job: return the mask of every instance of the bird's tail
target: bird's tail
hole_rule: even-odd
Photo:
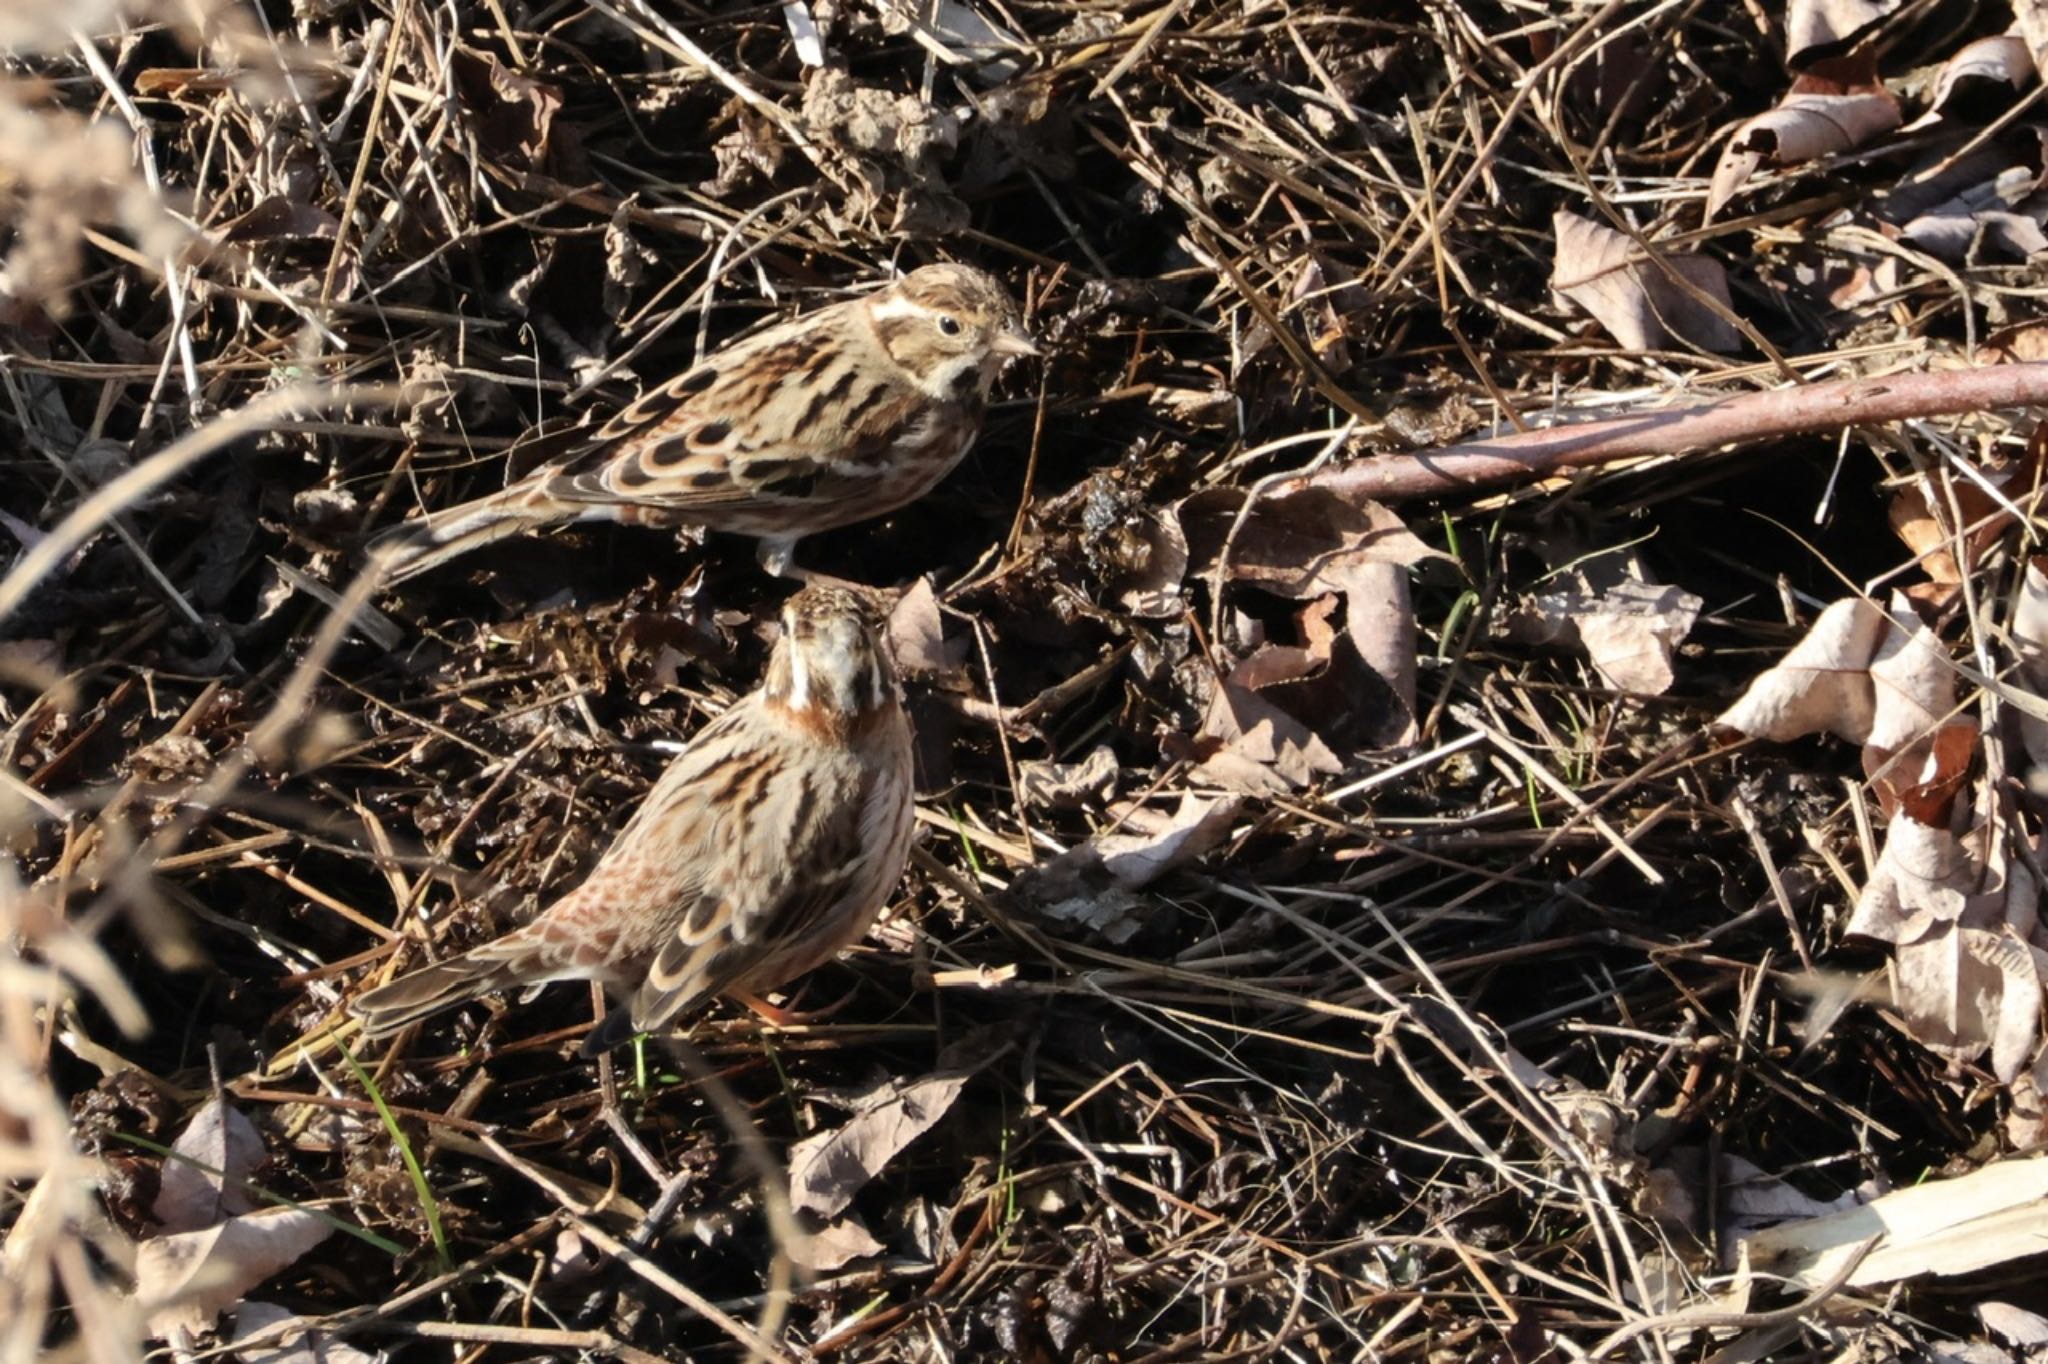
[[[560,509],[536,503],[529,488],[519,486],[465,503],[430,517],[404,522],[372,538],[365,555],[385,586],[400,583],[488,544],[566,520]]]
[[[478,997],[547,979],[540,965],[540,942],[521,929],[463,954],[413,972],[350,1001],[348,1011],[362,1022],[364,1037],[381,1036]]]

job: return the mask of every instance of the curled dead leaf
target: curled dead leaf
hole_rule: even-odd
[[[959,1039],[942,1050],[937,1068],[921,1077],[888,1080],[854,1099],[852,1117],[839,1127],[817,1133],[798,1142],[789,1153],[791,1204],[798,1210],[826,1220],[840,1216],[858,1192],[902,1150],[940,1121],[958,1098],[967,1081],[1010,1048],[998,1029],[982,1029]]]
[[[1141,889],[1168,871],[1197,859],[1226,838],[1244,802],[1233,797],[1204,799],[1185,792],[1171,815],[1139,807],[1126,814],[1123,823],[1131,832],[1101,835],[1084,845],[1092,849],[1114,881],[1126,889]]]
[[[2020,675],[2035,694],[2048,697],[2048,560],[2038,556],[2030,560],[2016,593],[2008,631],[2018,658]],[[2022,745],[2031,761],[2038,767],[2048,763],[2048,722],[2027,712],[2017,712]]]
[[[2022,92],[2039,79],[2026,43],[2014,34],[2002,34],[1971,41],[1943,63],[1930,103],[1933,112],[1946,117],[1984,123],[2004,112]]]
[[[1716,718],[1716,724],[1748,736],[1782,742],[1813,733],[1829,732],[1861,745],[1869,735],[1876,701],[1868,667],[1891,623],[1883,611],[1862,598],[1847,598],[1827,606],[1804,637],[1781,662],[1755,679],[1741,698]]]
[[[1860,147],[1898,127],[1903,118],[1896,99],[1874,80],[1853,85],[1817,76],[1801,76],[1785,99],[1775,108],[1744,123],[1731,138],[1710,180],[1704,218],[1710,221],[1747,185],[1760,169],[1790,166]]]
[[[1098,744],[1080,761],[1064,763],[1042,760],[1019,763],[1018,786],[1020,796],[1032,806],[1051,809],[1076,808],[1105,801],[1114,790],[1121,767],[1115,751],[1105,744]]]
[[[1554,217],[1556,247],[1551,289],[1587,312],[1623,347],[1633,350],[1656,350],[1688,345],[1711,351],[1733,351],[1741,346],[1741,334],[1727,318],[1733,311],[1724,268],[1710,257],[1663,251],[1652,261],[1627,234],[1562,209]],[[1720,312],[1699,300],[1702,294],[1720,306]]]
[[[1677,587],[1636,580],[1623,580],[1595,588],[1589,582],[1576,589],[1540,593],[1526,599],[1504,623],[1511,635],[1524,641],[1583,647],[1602,679],[1615,690],[1638,695],[1662,695],[1674,682],[1673,661],[1677,647],[1691,630],[1704,603],[1699,597]]]
[[[1899,9],[1904,0],[1793,0],[1786,15],[1786,62],[1795,70],[1803,69],[1815,63],[1844,56],[1879,30],[1888,16]]]
[[[333,1234],[334,1224],[309,1211],[284,1206],[233,1217],[213,1227],[150,1239],[136,1246],[135,1296],[149,1315],[150,1330],[157,1338],[172,1340],[180,1332],[193,1336],[211,1328],[220,1311],[242,1300],[248,1291],[288,1266]]]

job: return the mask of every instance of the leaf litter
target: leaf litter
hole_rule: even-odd
[[[1431,6],[784,6],[765,11],[299,4],[290,34],[243,5],[14,6],[0,98],[0,414],[14,462],[0,486],[0,811],[7,1179],[0,1358],[125,1357],[152,1328],[249,1356],[354,1358],[396,1331],[530,1356],[946,1358],[2024,1358],[2046,1303],[2029,1294],[2048,1083],[2039,914],[2048,592],[2036,527],[2044,125],[2035,104],[2045,13],[1834,0],[1747,9]],[[922,844],[888,921],[769,1028],[727,1004],[602,1069],[573,1056],[590,1011],[570,990],[468,1008],[363,1059],[375,1098],[336,1052],[340,1004],[407,953],[455,951],[521,919],[583,874],[674,750],[757,680],[781,596],[738,543],[602,526],[520,541],[379,601],[364,633],[322,636],[368,532],[480,492],[743,330],[938,257],[974,260],[1012,285],[1049,355],[1004,381],[976,452],[927,500],[805,544],[805,566],[885,588],[919,738]],[[1743,397],[1801,420],[1631,447]],[[247,405],[332,376],[410,393],[352,391],[236,428]],[[242,1195],[255,1182],[406,1248],[400,1255]],[[195,431],[226,447],[167,468]]]

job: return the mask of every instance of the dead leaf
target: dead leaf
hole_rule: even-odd
[[[1142,888],[1174,868],[1195,860],[1226,838],[1244,803],[1235,797],[1204,799],[1185,791],[1171,816],[1141,806],[1124,815],[1124,826],[1132,831],[1097,836],[1087,844],[1116,883],[1131,891]]]
[[[1906,242],[1942,260],[1958,264],[1983,260],[2027,260],[2048,248],[2042,222],[2048,218],[2048,193],[2041,189],[2042,176],[2037,168],[2021,165],[2006,168],[1991,179],[1973,184],[1906,221],[1898,231]]]
[[[334,1224],[308,1211],[289,1207],[271,1208],[235,1217],[210,1228],[149,1239],[136,1246],[135,1298],[149,1315],[150,1331],[155,1338],[173,1340],[179,1331],[191,1336],[210,1330],[220,1311],[242,1300],[248,1291],[295,1262],[334,1233]]]
[[[1985,554],[2000,541],[2015,520],[2014,508],[2023,510],[2035,499],[2033,484],[2039,476],[2038,460],[2031,454],[2004,466],[1976,470],[1977,477],[1953,478],[1935,486],[1924,475],[1898,489],[1887,512],[1893,529],[1934,584],[1956,586],[1981,563]],[[1957,550],[1962,552],[1965,563],[1958,563]]]
[[[1412,533],[1397,513],[1371,500],[1350,500],[1318,488],[1290,495],[1259,498],[1229,541],[1228,579],[1249,582],[1279,595],[1300,600],[1343,589],[1345,573],[1363,563],[1382,563],[1413,567],[1429,562],[1456,562]],[[1177,508],[1192,561],[1204,577],[1211,575],[1247,495],[1240,489],[1209,489],[1185,499]]]
[[[1859,746],[1868,738],[1876,700],[1868,666],[1891,624],[1886,614],[1862,598],[1847,598],[1827,606],[1801,641],[1780,662],[1753,681],[1742,697],[1719,716],[1715,723],[1748,736],[1782,742],[1813,733],[1831,732]]]
[[[2035,695],[2048,695],[2048,559],[2037,557],[2030,559],[2015,597],[2009,628],[2022,677]],[[2023,746],[2034,766],[2048,765],[2048,722],[2026,712],[2015,712]]]
[[[1566,210],[1554,214],[1556,245],[1551,290],[1589,313],[1622,347],[1632,350],[1661,350],[1690,345],[1712,352],[1733,351],[1742,345],[1741,333],[1725,318],[1733,312],[1724,269],[1718,262],[1703,256],[1661,251],[1656,261],[1647,258],[1628,235]],[[1725,311],[1718,312],[1699,301],[1694,292],[1710,298]],[[1673,279],[1674,274],[1691,286],[1691,292]]]
[[[602,1262],[600,1251],[577,1227],[572,1225],[562,1227],[557,1234],[548,1259],[547,1278],[577,1280],[594,1271]]]
[[[1250,660],[1216,687],[1201,731],[1204,736],[1221,740],[1227,752],[1272,769],[1292,787],[1307,786],[1317,778],[1342,772],[1343,764],[1308,726],[1239,679],[1250,667],[1255,675],[1261,665]],[[1263,646],[1268,664],[1276,646]]]
[[[1985,363],[2026,363],[2048,359],[2048,322],[2023,322],[1992,332],[1980,346],[1979,357]]]
[[[1456,560],[1414,535],[1396,513],[1376,502],[1348,500],[1317,490],[1257,501],[1229,541],[1228,577],[1295,600],[1342,595],[1347,629],[1359,657],[1384,687],[1385,700],[1357,696],[1349,708],[1362,713],[1359,738],[1380,748],[1409,742],[1415,725],[1415,630],[1407,572],[1428,564],[1455,565]],[[1235,489],[1211,489],[1187,498],[1178,509],[1199,574],[1211,576],[1246,496]],[[1283,789],[1242,762],[1220,753],[1211,758],[1205,774],[1228,788],[1274,795]],[[1348,684],[1354,692],[1362,681],[1353,670]]]
[[[1364,665],[1383,683],[1394,703],[1367,738],[1377,747],[1400,747],[1414,743],[1418,732],[1417,695],[1418,633],[1407,570],[1397,564],[1373,562],[1346,567],[1335,575],[1344,595],[1346,632]]]
[[[1523,642],[1582,647],[1605,682],[1618,691],[1639,695],[1662,695],[1675,681],[1672,663],[1677,647],[1689,633],[1704,603],[1699,597],[1675,587],[1627,578],[1603,586],[1581,576],[1577,588],[1539,593],[1528,598],[1502,622],[1510,636]]]
[[[1918,618],[1903,595],[1893,594],[1886,635],[1869,665],[1874,690],[1871,729],[1864,742],[1886,756],[1902,753],[1931,738],[1954,708],[1956,673],[1938,636]]]
[[[1920,936],[1895,945],[1895,1001],[1913,1037],[1924,1046],[1958,1064],[1968,1064],[1989,1051],[1994,1072],[2003,1084],[2015,1078],[2040,1044],[2044,954],[2008,933],[1945,923],[1928,923]]]
[[[955,1103],[968,1080],[1011,1047],[998,1029],[982,1029],[964,1036],[941,1051],[938,1068],[918,1078],[888,1080],[852,1101],[853,1116],[838,1128],[822,1131],[795,1143],[788,1154],[791,1204],[798,1210],[826,1220],[838,1217],[859,1191],[901,1151],[938,1122]]]
[[[1900,7],[1904,0],[1793,0],[1786,15],[1786,63],[1797,71],[1819,61],[1844,56],[1879,29],[1885,19]]]
[[[1079,762],[1061,763],[1044,760],[1025,761],[1018,766],[1018,792],[1028,805],[1048,809],[1069,809],[1101,804],[1111,796],[1121,769],[1116,753],[1107,744],[1098,744]]]
[[[542,170],[550,161],[554,118],[564,103],[561,89],[510,69],[492,53],[466,48],[456,48],[449,63],[454,73],[455,87],[467,111],[466,126],[473,130],[479,146],[496,163],[526,170]]]
[[[1097,893],[1076,895],[1039,906],[1038,913],[1046,921],[1081,930],[1114,946],[1121,946],[1130,942],[1148,922],[1149,901],[1115,886]]]
[[[1989,1331],[2016,1345],[2031,1348],[2048,1347],[2048,1318],[2010,1304],[1996,1301],[1986,1301],[1977,1303],[1976,1310],[1980,1320]]]
[[[1943,63],[1930,103],[1932,111],[1947,118],[1986,123],[2005,111],[2021,93],[2040,79],[2025,41],[2012,34],[2002,34],[1971,41]]]
[[[1787,97],[1774,109],[1743,124],[1729,141],[1711,178],[1704,216],[1709,222],[1763,169],[1790,166],[1860,147],[1898,127],[1902,120],[1898,101],[1875,80],[1845,82],[1809,74],[1796,79]]]
[[[793,1262],[814,1273],[827,1273],[841,1269],[856,1260],[870,1258],[882,1253],[885,1248],[856,1217],[845,1217],[806,1231],[805,1235],[788,1248]]]
[[[958,670],[965,659],[967,642],[964,638],[950,647],[944,639],[943,620],[933,588],[928,578],[919,578],[896,602],[889,615],[886,632],[891,655],[899,673],[911,677],[943,675]]]
[[[311,1328],[301,1315],[275,1303],[243,1302],[235,1309],[233,1332],[227,1344],[235,1358],[246,1364],[378,1364],[381,1356],[367,1353],[329,1333]]]
[[[215,1097],[200,1108],[177,1139],[163,1165],[159,1192],[152,1213],[168,1234],[191,1232],[215,1225],[227,1217],[251,1211],[257,1204],[244,1188],[267,1153],[261,1135],[247,1116]]]
[[[1918,772],[1918,784],[1897,791],[1880,856],[1844,930],[1844,934],[1895,943],[1920,935],[1924,923],[1959,921],[1966,907],[1963,897],[1976,890],[1982,877],[1979,864],[1956,831],[1956,797],[1975,756],[1975,728],[1959,724],[1946,729],[1929,748]]]

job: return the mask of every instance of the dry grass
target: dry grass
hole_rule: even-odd
[[[1851,1012],[1815,1046],[1801,1037],[1800,955],[1865,969],[1831,934],[1869,851],[1852,758],[1719,747],[1701,728],[1815,604],[1898,563],[1868,457],[1831,479],[1829,438],[1407,509],[1410,526],[1451,559],[1415,581],[1420,739],[1385,751],[1354,671],[1287,692],[1344,769],[1240,806],[1211,855],[1132,895],[1057,856],[1216,787],[1195,743],[1221,674],[1261,642],[1305,643],[1304,603],[1193,567],[1181,610],[1134,611],[1161,506],[1367,449],[1398,449],[1711,382],[1730,392],[1959,349],[1968,330],[1949,271],[1921,270],[1851,333],[1791,288],[1788,238],[1860,193],[1857,167],[1696,236],[1731,259],[1754,247],[1751,358],[1615,352],[1547,298],[1551,210],[1593,200],[1652,224],[1689,221],[1731,95],[1780,78],[1752,12],[1678,7],[992,4],[1029,78],[995,85],[902,6],[840,7],[826,34],[852,82],[799,70],[778,7],[370,3],[152,6],[18,10],[0,95],[0,510],[25,549],[0,585],[0,819],[17,864],[0,867],[0,1211],[3,1357],[136,1358],[143,1323],[124,1295],[162,1160],[125,1138],[168,1143],[217,1072],[270,1144],[260,1183],[409,1248],[336,1237],[261,1291],[358,1345],[488,1357],[951,1359],[1704,1359],[1711,1337],[1663,1323],[1665,1276],[1713,1277],[1723,1154],[1830,1194],[1872,1176],[1900,1183],[1998,1149],[1997,1098],[1955,1081],[1876,1010]],[[402,1143],[342,1056],[346,994],[528,914],[585,870],[679,741],[757,677],[776,596],[742,545],[593,530],[527,543],[409,588],[344,630],[363,535],[499,483],[506,446],[538,417],[606,410],[744,325],[941,253],[977,260],[1016,286],[1051,357],[1011,382],[974,457],[924,505],[807,545],[807,564],[878,584],[933,574],[958,666],[917,686],[926,833],[892,921],[807,1001],[853,998],[827,1021],[779,1034],[721,1007],[682,1052],[570,1063],[590,1006],[575,989],[460,1013],[364,1063]],[[793,1266],[781,1159],[883,1076],[920,1076],[979,1029],[985,1060],[956,1106],[853,1204],[883,1251],[825,1271]],[[1560,562],[1630,544],[1706,603],[1671,695],[1649,701],[1609,689],[1580,658],[1493,630]],[[1723,1323],[1770,1358],[1815,1360],[1969,1334],[1972,1283]],[[1079,760],[1109,744],[1113,791],[1059,806],[1026,795],[1023,764]],[[1656,100],[1591,99],[1623,39],[1668,60]],[[2004,321],[2035,311],[2021,271],[1977,266],[1970,285]],[[1120,906],[1113,936],[1057,915],[1074,898]],[[400,1147],[435,1191],[432,1228]]]

